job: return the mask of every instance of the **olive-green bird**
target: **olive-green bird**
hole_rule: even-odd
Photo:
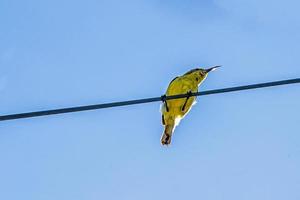
[[[165,100],[163,104],[161,109],[162,115],[162,123],[164,126],[164,131],[162,135],[161,140],[162,145],[169,145],[171,142],[171,138],[175,128],[179,123],[182,118],[187,114],[195,102],[196,98],[195,96],[189,96],[186,98],[175,99],[169,100]],[[190,94],[198,91],[198,86],[204,81],[208,74],[210,72],[221,66],[216,66],[207,69],[203,69],[197,68],[189,71],[183,75],[175,78],[171,81],[168,87],[165,95],[168,96],[182,94]]]

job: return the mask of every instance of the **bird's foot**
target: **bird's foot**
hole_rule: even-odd
[[[181,109],[181,111],[183,111],[184,113],[185,109],[188,99],[192,96],[192,92],[190,91],[187,92],[187,97],[185,102]]]
[[[169,112],[168,103],[167,105],[166,95],[162,95],[161,98],[161,99],[164,103],[166,108],[166,111]]]

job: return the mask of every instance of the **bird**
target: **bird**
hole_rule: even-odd
[[[190,110],[192,106],[196,103],[196,97],[191,94],[197,92],[198,92],[198,88],[202,82],[206,79],[208,73],[220,67],[221,66],[215,66],[206,69],[200,68],[196,68],[191,70],[180,76],[174,78],[169,84],[165,94],[162,97],[163,102],[161,106],[162,119],[162,123],[164,127],[164,131],[161,138],[161,144],[166,146],[170,145],[172,136],[176,126],[180,123],[181,119],[183,119]],[[168,100],[166,100],[166,96],[178,95],[180,94],[187,94],[188,97]]]

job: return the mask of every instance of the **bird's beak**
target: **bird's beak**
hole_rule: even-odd
[[[205,69],[206,73],[213,71],[218,68],[222,66],[215,66],[207,69]]]

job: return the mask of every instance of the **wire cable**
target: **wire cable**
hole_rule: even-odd
[[[24,118],[30,118],[34,117],[52,115],[59,114],[76,112],[92,110],[123,106],[138,104],[148,103],[153,102],[162,101],[181,98],[185,98],[189,96],[203,96],[207,95],[225,93],[253,89],[270,87],[282,85],[293,84],[300,83],[300,77],[295,79],[291,79],[279,81],[269,82],[249,85],[233,87],[226,88],[220,89],[210,90],[199,92],[188,94],[183,94],[168,96],[162,95],[164,96],[159,97],[147,98],[134,100],[115,102],[110,103],[98,104],[83,106],[64,108],[48,110],[31,112],[15,114],[4,115],[0,116],[0,121],[12,120]]]

